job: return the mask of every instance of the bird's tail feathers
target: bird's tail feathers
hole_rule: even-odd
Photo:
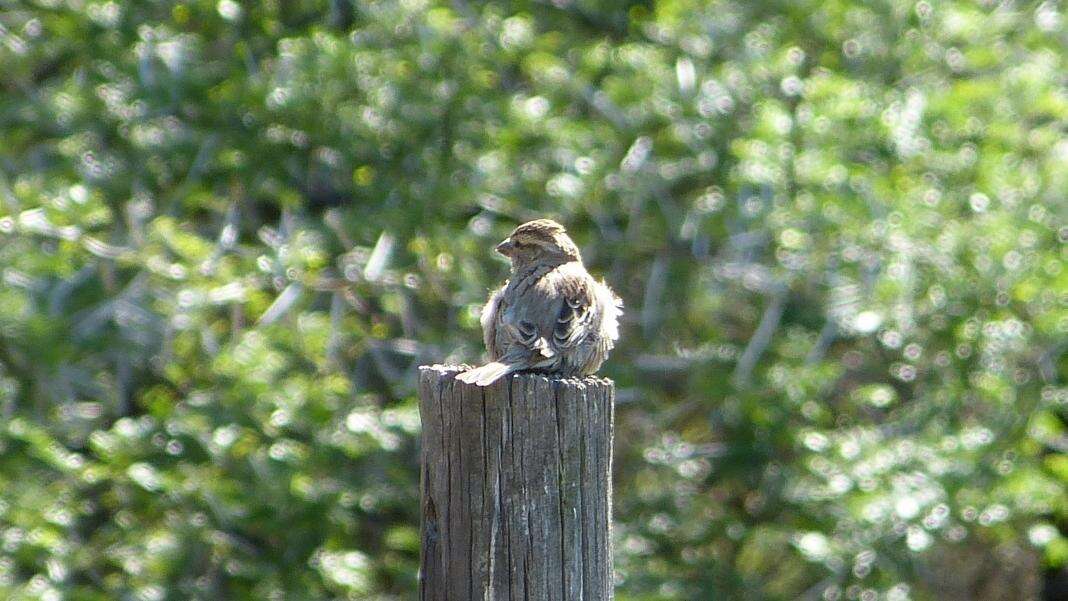
[[[469,370],[458,375],[457,379],[463,382],[480,386],[488,386],[502,377],[508,374],[521,369],[521,366],[514,364],[507,364],[494,361],[473,369]]]

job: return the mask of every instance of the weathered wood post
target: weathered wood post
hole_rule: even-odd
[[[602,378],[562,379],[533,374],[516,374],[483,388],[454,380],[460,368],[436,365],[420,367],[420,412],[422,420],[422,516],[421,599],[425,601],[607,601],[613,599],[610,543],[612,450],[614,384]]]

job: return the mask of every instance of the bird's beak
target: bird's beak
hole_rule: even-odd
[[[509,237],[503,241],[496,246],[495,251],[505,256],[509,256],[515,245]]]

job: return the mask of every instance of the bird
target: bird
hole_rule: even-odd
[[[481,313],[480,321],[490,362],[460,373],[456,378],[465,383],[487,386],[512,372],[535,371],[566,377],[591,375],[598,370],[619,337],[619,318],[622,313],[622,301],[605,283],[596,281],[586,270],[579,250],[562,225],[550,219],[538,219],[518,225],[494,250],[509,259],[511,266],[510,277],[502,286],[491,293]]]

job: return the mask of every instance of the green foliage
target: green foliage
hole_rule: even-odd
[[[619,383],[614,547],[620,600],[1031,598],[1042,574],[1068,565],[1068,304],[1068,197],[1068,71],[1063,2],[1026,2],[506,1],[86,2],[0,0],[0,597],[16,599],[402,599],[414,595],[418,561],[418,414],[412,378],[419,363],[478,360],[478,310],[487,289],[507,273],[488,249],[521,219],[552,215],[569,225],[594,272],[606,276],[628,305],[622,343],[604,371]]]

